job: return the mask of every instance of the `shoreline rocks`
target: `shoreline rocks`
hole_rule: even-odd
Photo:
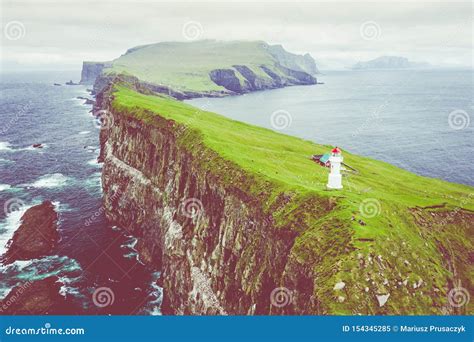
[[[48,314],[52,315],[69,314],[73,313],[74,308],[71,304],[67,302],[66,298],[59,293],[62,285],[57,276],[52,276],[44,279],[31,282],[27,281],[14,287],[3,300],[0,300],[0,314],[7,315],[44,315]]]
[[[42,204],[31,207],[22,215],[20,227],[16,230],[12,238],[8,244],[8,250],[1,259],[4,264],[8,264],[20,260],[27,260],[40,257],[49,254],[59,240],[59,234],[57,228],[58,215],[55,210],[54,205],[49,201],[44,201]]]

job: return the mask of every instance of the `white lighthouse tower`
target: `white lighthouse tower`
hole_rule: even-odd
[[[342,184],[341,165],[343,161],[343,158],[341,154],[341,150],[337,147],[336,147],[331,151],[331,155],[329,159],[330,165],[330,172],[328,177],[328,181],[327,188],[330,189],[341,189],[343,188]]]

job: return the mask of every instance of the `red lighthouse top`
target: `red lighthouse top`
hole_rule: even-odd
[[[336,154],[340,154],[341,152],[341,150],[337,147],[335,147],[331,152],[331,153]]]

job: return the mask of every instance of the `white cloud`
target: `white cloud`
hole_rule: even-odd
[[[187,21],[198,21],[204,28],[203,38],[229,40],[234,39],[265,40],[271,43],[280,43],[293,52],[309,52],[318,60],[329,66],[350,64],[357,61],[376,57],[380,55],[402,55],[415,60],[441,64],[447,63],[470,66],[472,62],[472,6],[470,2],[419,2],[415,3],[386,1],[382,2],[287,2],[265,1],[257,3],[251,2],[205,2],[201,3],[148,1],[87,1],[3,0],[2,5],[2,27],[11,21],[20,21],[25,26],[25,36],[18,40],[9,40],[2,34],[2,62],[4,66],[24,67],[47,66],[50,62],[52,69],[60,65],[79,68],[83,60],[109,60],[117,57],[127,49],[133,46],[161,41],[178,40],[183,41],[182,28]],[[360,24],[373,20],[380,28],[380,36],[374,40],[365,40],[360,34]]]

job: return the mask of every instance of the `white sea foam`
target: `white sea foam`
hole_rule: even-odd
[[[72,278],[65,276],[61,276],[59,277],[58,278],[58,282],[62,284],[59,292],[62,296],[66,297],[68,295],[72,295],[76,297],[81,295],[79,288],[75,286],[75,283],[82,277],[80,276],[73,278]]]
[[[71,179],[67,177],[60,173],[55,173],[53,174],[47,174],[43,176],[42,176],[37,180],[31,184],[27,184],[27,186],[29,186],[37,188],[50,188],[63,187],[67,185],[67,184]]]
[[[20,207],[19,210],[15,210],[8,213],[6,217],[0,223],[0,255],[3,255],[7,250],[7,245],[10,239],[12,238],[15,231],[20,225],[21,218],[26,211],[35,204],[30,205],[25,205]]]
[[[36,151],[40,152],[48,147],[48,145],[46,144],[42,144],[42,148],[36,148],[32,146],[22,147],[15,147],[15,148],[8,142],[0,142],[0,152],[2,151],[6,152],[19,151]]]
[[[77,134],[82,135],[88,134],[91,132],[89,131],[82,131]]]
[[[40,204],[40,202],[34,202],[28,205],[19,206],[19,210],[15,210],[8,213],[5,219],[0,222],[0,255],[4,254],[7,250],[7,245],[10,239],[12,238],[15,231],[21,224],[21,219],[23,215],[27,210],[35,205]],[[17,261],[18,264],[15,264],[19,267],[27,266],[30,261]],[[53,206],[54,204],[57,209],[61,202],[53,202]]]
[[[12,150],[11,146],[9,142],[0,142],[0,151],[10,151]]]
[[[3,191],[7,190],[11,188],[11,185],[7,184],[0,184],[0,192]]]
[[[102,167],[102,164],[98,162],[97,158],[95,158],[87,162],[89,165],[100,168]]]
[[[161,276],[161,272],[154,272],[152,275],[152,280],[151,285],[152,291],[150,295],[151,296],[155,298],[148,303],[148,310],[149,314],[154,316],[158,315],[162,315],[161,310],[161,305],[163,297],[163,288],[159,286],[158,287],[157,281],[160,277]]]
[[[7,164],[13,163],[13,161],[6,159],[0,158],[0,163]]]
[[[125,242],[125,243],[120,246],[123,248],[129,248],[136,251],[135,248],[136,245],[138,241],[138,239],[134,237],[131,237],[130,239]]]
[[[60,291],[62,295],[71,294],[77,297],[79,294],[79,287],[75,284],[80,281],[82,277],[82,270],[79,263],[74,259],[64,256],[53,255],[41,258],[23,261],[17,261],[8,265],[0,265],[0,273],[6,276],[0,280],[0,293],[6,295],[17,283],[27,281],[31,282],[53,276],[58,276],[61,283],[63,284]]]

